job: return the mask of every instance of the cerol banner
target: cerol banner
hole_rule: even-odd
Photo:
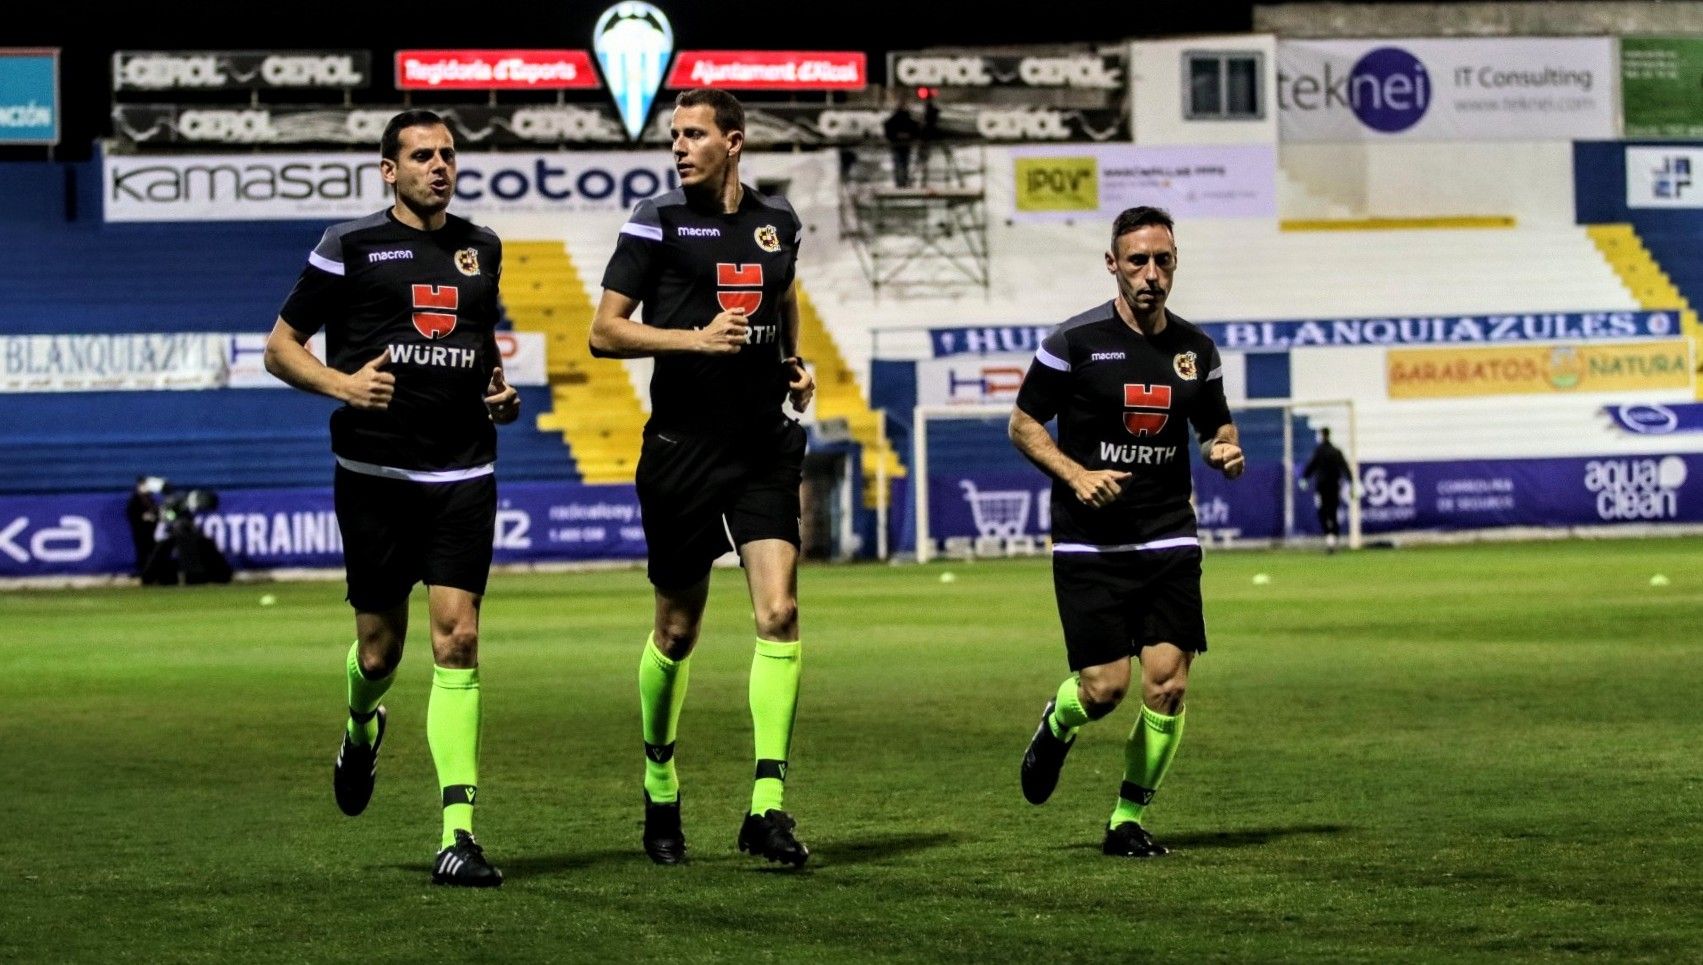
[[[1618,96],[1614,41],[1608,38],[1284,40],[1278,44],[1278,102],[1281,140],[1297,142],[1336,142],[1391,139],[1446,141],[1540,141],[1615,137]]]
[[[1127,72],[1123,53],[1076,52],[1024,55],[967,51],[948,52],[896,52],[889,55],[889,80],[903,87],[934,87],[979,88],[1010,87],[1048,89],[1068,88],[1120,92],[1124,89]]]
[[[114,136],[135,144],[310,145],[343,145],[376,146],[387,123],[403,106],[295,105],[195,105],[117,104],[112,111]],[[521,147],[567,144],[624,144],[627,140],[613,109],[602,105],[566,104],[461,105],[435,108],[462,152],[489,147]]]
[[[274,88],[297,89],[343,89],[368,87],[371,80],[370,54],[365,51],[281,50],[277,51],[117,51],[112,56],[112,79],[114,91],[190,91]]]

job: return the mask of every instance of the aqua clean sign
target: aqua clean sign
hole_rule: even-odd
[[[60,138],[58,68],[59,50],[50,48],[0,48],[0,145],[56,145]]]

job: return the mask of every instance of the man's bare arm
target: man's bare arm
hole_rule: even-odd
[[[1065,454],[1047,432],[1043,424],[1021,409],[1014,408],[1008,427],[1008,435],[1018,451],[1048,474],[1068,484],[1081,502],[1097,508],[1109,505],[1122,492],[1122,484],[1130,478],[1130,473],[1113,470],[1088,470]]]
[[[749,325],[742,310],[717,314],[705,327],[698,329],[671,329],[645,325],[632,319],[640,304],[638,300],[622,293],[604,290],[590,330],[589,346],[593,356],[600,358],[636,358],[679,353],[735,354],[749,341]]]

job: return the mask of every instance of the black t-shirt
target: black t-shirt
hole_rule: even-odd
[[[719,312],[743,306],[751,326],[751,343],[732,355],[672,354],[657,356],[650,385],[652,428],[735,436],[774,428],[782,417],[780,407],[787,393],[788,372],[781,364],[782,305],[794,281],[802,224],[785,198],[767,197],[746,186],[737,212],[697,205],[680,189],[639,203],[623,227],[601,285],[643,303],[644,324],[671,329],[705,328]]]
[[[502,253],[500,240],[492,231],[452,215],[438,231],[422,231],[399,222],[389,210],[330,227],[314,250],[279,314],[293,328],[307,335],[325,328],[329,366],[345,373],[355,373],[389,347],[388,371],[396,376],[395,393],[387,410],[372,411],[343,406],[331,416],[332,452],[346,459],[403,470],[438,471],[482,466],[495,460],[495,432],[483,400],[496,359],[489,357],[492,334],[499,319],[498,292]]]
[[[1302,472],[1303,478],[1315,477],[1321,491],[1329,490],[1333,492],[1340,486],[1341,480],[1351,474],[1346,460],[1341,451],[1329,442],[1321,442],[1312,455]]]
[[[1125,324],[1109,301],[1056,327],[1042,343],[1020,389],[1016,407],[1043,423],[1058,417],[1058,444],[1063,453],[1089,470],[1117,470],[1131,473],[1115,503],[1097,510],[1080,502],[1069,485],[1055,479],[1052,492],[1052,537],[1055,547],[1129,548],[1167,538],[1195,535],[1195,516],[1190,503],[1189,424],[1204,443],[1231,419],[1223,387],[1220,358],[1212,339],[1198,328],[1168,311],[1166,328],[1150,339]]]

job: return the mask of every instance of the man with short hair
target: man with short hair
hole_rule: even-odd
[[[434,671],[425,729],[441,786],[442,842],[431,872],[433,884],[492,888],[503,881],[472,834],[481,710],[477,623],[493,553],[495,423],[510,423],[519,415],[519,394],[506,384],[495,339],[502,248],[494,232],[447,213],[457,178],[454,138],[436,113],[410,109],[391,119],[381,138],[381,176],[396,192],[391,208],[329,228],[312,252],[267,341],[267,370],[292,386],[345,402],[331,417],[335,507],[344,543],[349,601],[355,611],[357,638],[345,661],[349,713],[333,777],[339,807],[351,817],[362,813],[370,800],[388,712],[381,704],[402,655],[412,586],[427,583]],[[310,354],[306,343],[323,328],[329,365]]]
[[[1206,333],[1166,309],[1178,257],[1171,217],[1160,209],[1137,206],[1118,215],[1104,264],[1116,283],[1116,298],[1063,322],[1044,339],[1025,378],[1010,420],[1009,435],[1019,451],[1052,477],[1053,564],[1055,592],[1072,674],[1048,702],[1021,764],[1021,788],[1031,804],[1043,804],[1051,795],[1079,728],[1115,710],[1131,686],[1131,656],[1140,662],[1141,711],[1126,746],[1123,783],[1101,847],[1107,856],[1150,857],[1165,854],[1140,823],[1172,760],[1183,732],[1185,688],[1192,659],[1207,648],[1200,592],[1200,548],[1191,496],[1189,427],[1198,435],[1206,464],[1234,480],[1245,465],[1225,396],[1218,351]],[[1044,423],[1057,417],[1058,440],[1048,435]]]
[[[671,125],[672,150],[681,188],[638,204],[624,227],[603,278],[604,289],[589,337],[592,354],[605,358],[655,357],[650,392],[652,403],[636,475],[655,599],[653,629],[640,657],[639,682],[644,749],[645,851],[657,864],[680,864],[686,854],[675,760],[675,735],[707,596],[712,561],[737,549],[747,580],[757,627],[748,690],[757,765],[750,807],[736,839],[740,851],[798,867],[810,856],[783,804],[801,666],[796,591],[804,430],[781,412],[784,399],[802,413],[812,396],[815,381],[796,353],[800,315],[793,287],[802,224],[785,198],[764,196],[738,180],[744,140],[744,108],[726,91],[702,88],[678,95]],[[633,319],[642,303],[644,322]]]
[[[1339,513],[1341,506],[1341,490],[1344,480],[1353,481],[1353,471],[1340,449],[1332,445],[1329,427],[1324,427],[1319,430],[1319,443],[1300,474],[1300,486],[1305,489],[1310,478],[1316,485],[1317,514],[1321,530],[1325,537],[1327,552],[1334,552],[1338,544],[1340,533]]]

